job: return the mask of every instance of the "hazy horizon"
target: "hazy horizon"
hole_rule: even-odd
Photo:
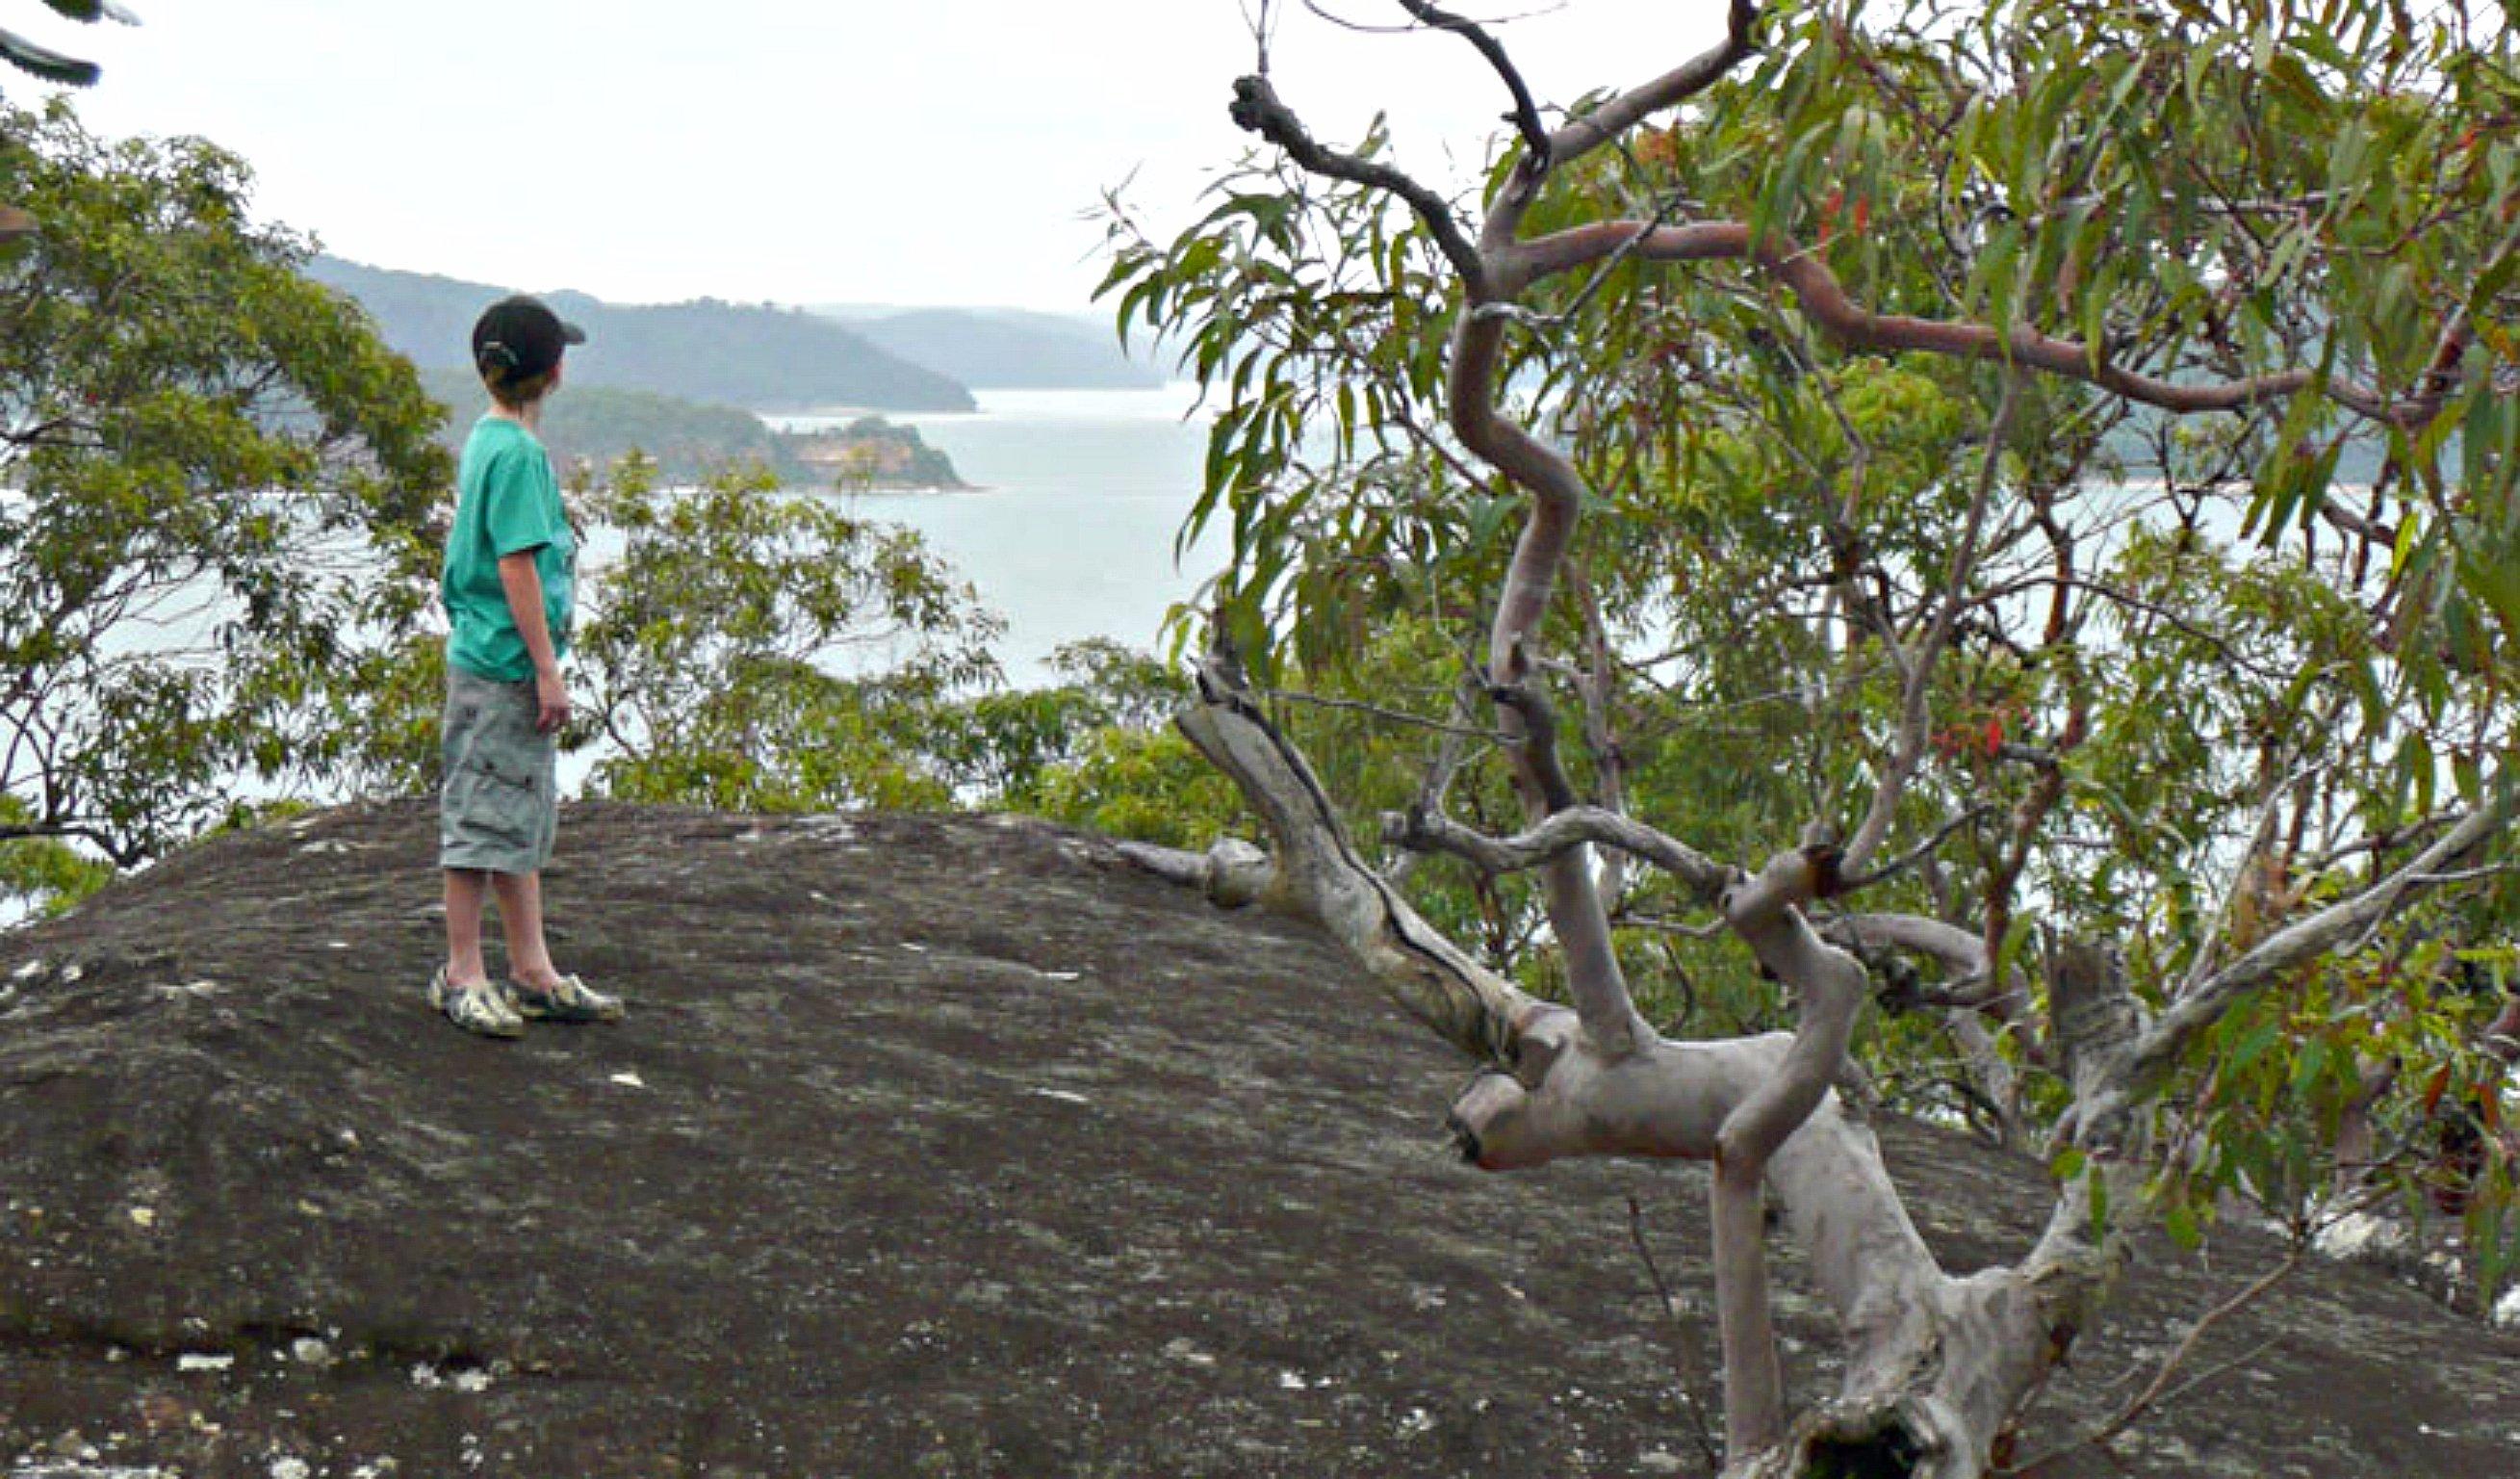
[[[1201,190],[1249,147],[1225,113],[1234,78],[1254,66],[1253,14],[1272,18],[1272,78],[1322,139],[1352,142],[1387,108],[1400,162],[1447,188],[1468,183],[1505,108],[1505,91],[1471,49],[1450,35],[1360,33],[1287,0],[1101,0],[1064,7],[972,0],[933,8],[852,7],[762,0],[702,15],[647,0],[547,0],[530,7],[452,0],[426,7],[344,6],[337,0],[127,0],[142,25],[78,25],[40,9],[15,22],[34,40],[101,63],[103,81],[70,96],[89,128],[111,136],[198,134],[241,155],[256,173],[255,214],[315,236],[326,252],[366,265],[543,290],[566,287],[623,305],[692,300],[1091,312],[1102,227],[1084,216],[1123,181],[1148,229],[1166,237],[1191,221]],[[1504,23],[1498,30],[1545,103],[1633,82],[1687,58],[1721,27],[1721,1],[1574,0]],[[1405,17],[1384,0],[1331,4],[1346,20],[1385,26]],[[22,106],[59,91],[11,74],[4,95]]]

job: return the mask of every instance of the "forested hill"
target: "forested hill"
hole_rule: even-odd
[[[975,407],[969,393],[959,381],[908,361],[822,314],[704,300],[669,305],[612,305],[571,291],[543,295],[555,308],[586,329],[590,343],[569,354],[569,374],[577,384],[649,392],[767,411],[850,407],[905,411],[967,410]],[[306,267],[309,277],[351,295],[367,308],[388,343],[424,368],[464,368],[472,326],[482,307],[511,289],[430,275],[378,268],[321,255]]]
[[[976,389],[1154,389],[1166,383],[1159,355],[1151,347],[1132,345],[1125,350],[1104,319],[999,308],[880,308],[832,305],[816,307],[890,352],[941,371]]]
[[[877,489],[955,489],[968,487],[944,452],[925,443],[916,429],[871,416],[823,431],[806,433],[774,430],[749,411],[636,390],[571,384],[551,400],[540,427],[542,439],[562,467],[608,468],[634,449],[653,460],[658,476],[669,485],[695,484],[727,469],[757,463],[787,487]],[[425,388],[450,414],[438,437],[449,451],[458,451],[488,400],[475,376],[465,370],[433,369],[421,372]]]

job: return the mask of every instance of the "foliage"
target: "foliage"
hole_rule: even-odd
[[[442,774],[440,740],[446,687],[443,629],[411,630],[398,639],[367,647],[343,659],[327,728],[339,742],[336,773],[349,794],[370,797],[408,797],[434,793]]]
[[[1052,655],[1051,666],[1065,681],[1041,688],[992,691],[936,708],[916,740],[966,805],[1042,810],[1044,789],[1053,776],[1081,762],[1087,750],[1108,737],[1147,732],[1166,722],[1182,698],[1185,685],[1161,664],[1103,638],[1066,644]]]
[[[328,720],[362,654],[408,629],[424,603],[434,559],[427,520],[448,465],[429,439],[437,417],[406,364],[380,345],[355,307],[299,276],[306,244],[247,217],[248,173],[239,160],[200,141],[102,143],[58,104],[39,114],[0,113],[0,173],[44,226],[0,273],[0,789],[11,809],[0,834],[68,840],[121,865],[145,859],[231,811],[239,775],[266,790],[331,786],[344,740]]]
[[[993,682],[998,670],[985,646],[1001,627],[907,530],[860,521],[824,498],[782,495],[762,469],[730,471],[687,492],[658,490],[652,466],[634,462],[581,500],[595,524],[619,532],[620,554],[590,576],[589,618],[573,644],[579,682],[607,751],[593,773],[597,789],[621,799],[694,802],[736,810],[943,806],[953,795],[949,779],[920,762],[914,740],[931,708]]]
[[[2040,1129],[2064,1105],[2039,1014],[2036,929],[2112,939],[2156,1010],[2310,910],[2362,889],[2509,780],[2520,651],[2520,71],[2507,20],[2451,5],[2418,18],[2381,3],[1869,5],[1812,0],[1765,9],[1753,58],[1684,110],[1547,176],[1521,238],[1565,249],[1592,223],[1743,222],[1744,249],[1599,254],[1518,295],[1493,378],[1505,407],[1581,472],[1587,501],[1535,654],[1580,789],[1705,851],[1751,866],[1811,829],[1847,837],[1895,775],[1892,855],[1942,832],[1940,846],[1849,908],[1902,910],[1958,926],[2030,994],[2005,995],[1945,961],[1875,962],[1894,1009],[1956,996],[1996,1045],[1956,1069],[1940,1014],[1881,1024],[1865,1045],[1886,1080],[1988,1093],[2017,1072],[2034,1081],[2013,1112]],[[1107,293],[1121,323],[1184,343],[1216,418],[1194,528],[1229,531],[1232,562],[1206,596],[1255,674],[1332,693],[1375,634],[1407,620],[1445,635],[1418,656],[1417,716],[1447,716],[1446,681],[1484,636],[1526,500],[1453,432],[1449,353],[1464,289],[1424,218],[1382,191],[1320,177],[1268,154],[1226,175],[1207,213],[1167,241],[1115,208]],[[2501,845],[2424,907],[2402,909],[2228,1015],[2158,1102],[2164,1203],[2191,1227],[2222,1189],[2311,1219],[2367,1174],[2466,1185],[2479,1247],[2499,1247],[2518,1136],[2483,1132],[2460,1167],[2423,1149],[2440,1101],[2495,1107],[2509,1087],[2473,1043],[2498,994],[2450,989],[2463,962],[2509,951],[2520,901]],[[1624,960],[1656,965],[1706,1029],[1773,1022],[1779,1003],[1728,947],[1637,928],[1675,905],[1661,881],[1630,873],[1611,903]],[[2135,406],[2112,389],[2250,383],[2267,387],[2207,417]],[[2001,328],[1983,352],[1893,347],[1877,315]],[[2339,1167],[2340,1132],[2395,1126],[2404,1154]],[[1458,880],[1429,867],[1410,879],[1427,911],[1461,927]],[[1920,733],[1904,723],[1905,659],[1932,649]],[[1517,143],[1470,186],[1486,206],[1525,179]],[[2032,339],[2083,347],[2042,374],[2006,360]],[[1536,904],[1490,940],[1548,955]],[[1855,310],[1832,317],[1806,268],[1817,264]],[[1377,167],[1393,157],[1381,124],[1349,152]],[[1515,831],[1511,810],[1464,809],[1484,831]]]
[[[0,62],[43,80],[66,86],[90,86],[101,73],[96,65],[55,51],[4,28],[0,28]],[[15,202],[12,166],[0,161],[0,249],[22,240],[39,228],[38,219]],[[108,17],[127,24],[136,23],[136,17],[112,0],[43,0],[51,9],[75,21],[91,23]]]
[[[112,867],[53,837],[20,836],[0,843],[0,914],[28,906],[43,912],[58,912],[69,908],[112,879]],[[15,797],[0,797],[0,835],[27,824],[27,808]]]
[[[1203,847],[1213,837],[1248,829],[1240,797],[1186,740],[1168,731],[1107,726],[1090,733],[1073,760],[1046,772],[1025,796],[1022,809],[1115,837],[1180,848]]]

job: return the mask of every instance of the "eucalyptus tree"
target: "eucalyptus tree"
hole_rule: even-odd
[[[1118,316],[1174,335],[1217,406],[1198,520],[1232,527],[1199,701],[1180,721],[1269,828],[1271,854],[1147,855],[1232,897],[1263,897],[1320,920],[1398,1003],[1488,1066],[1450,1110],[1464,1155],[1500,1172],[1581,1154],[1709,1160],[1729,1473],[1985,1473],[2026,1400],[2101,1312],[2147,1208],[2186,1242],[2208,1234],[2222,1192],[2251,1196],[2301,1232],[2375,1188],[2459,1211],[2487,1292],[2519,1261],[2504,1075],[2514,1051],[2513,686],[2520,678],[2520,60],[2503,11],[2352,0],[2182,0],[2177,4],[1733,2],[1720,43],[1639,85],[1544,109],[1495,28],[1401,0],[1423,45],[1472,43],[1493,67],[1513,132],[1468,199],[1402,167],[1382,128],[1345,147],[1318,140],[1267,69],[1235,82],[1232,116],[1265,146],[1221,184],[1215,210],[1169,242],[1114,215]],[[1920,1240],[1845,1088],[1859,1032],[1931,1031],[1964,1061],[1968,1095],[2002,1133],[2050,1147],[2058,1196],[2046,1233],[2011,1266],[1953,1278]],[[1482,737],[1483,759],[1445,754],[1371,857],[1276,714],[1270,686],[1329,669],[1402,616],[1482,633],[1470,679],[1487,716],[1417,715]],[[1432,928],[1385,861],[1402,855],[1536,882],[1549,958],[1508,976]],[[1638,931],[1652,925],[1688,971],[1782,990],[1793,1030],[1698,1041],[1662,1036],[1640,1009]],[[1770,1324],[1762,1194],[1778,1203],[1844,1334],[1844,1377],[1827,1398],[1787,1401]],[[1443,803],[1470,763],[1510,780],[1522,815],[1503,829],[1463,825]]]
[[[59,102],[40,112],[0,112],[0,174],[43,225],[0,266],[0,841],[76,845],[87,858],[133,864],[235,812],[246,778],[276,791],[333,787],[350,733],[338,721],[371,657],[416,621],[432,588],[431,514],[450,470],[429,438],[440,414],[356,305],[299,275],[309,244],[248,217],[244,162],[200,140],[112,143],[90,136]],[[64,877],[58,855],[18,881]]]

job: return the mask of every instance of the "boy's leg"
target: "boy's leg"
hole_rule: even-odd
[[[575,977],[561,974],[552,962],[546,943],[539,871],[521,874],[492,873],[491,886],[496,892],[508,946],[512,995],[519,1012],[526,1018],[573,1022],[619,1020],[626,1013],[619,998],[591,989]]]
[[[443,868],[448,961],[439,967],[428,990],[428,1004],[468,1031],[490,1037],[513,1038],[522,1033],[523,1020],[509,1002],[505,994],[489,981],[481,944],[482,907],[489,889],[489,875],[474,869]]]
[[[531,990],[549,992],[560,978],[551,958],[545,935],[538,871],[518,874],[489,873],[490,887],[495,890],[508,951],[510,977]]]
[[[488,975],[482,947],[482,914],[491,875],[475,869],[449,868],[443,870],[448,981],[454,985],[467,985],[487,981]]]

